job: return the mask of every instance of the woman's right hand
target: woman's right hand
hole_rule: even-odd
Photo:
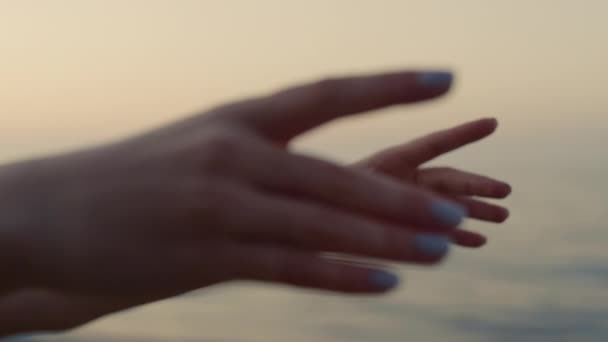
[[[334,253],[429,265],[439,262],[448,253],[448,240],[443,234],[459,225],[465,215],[463,208],[433,193],[381,176],[288,151],[287,144],[292,138],[325,122],[344,116],[389,106],[430,99],[446,93],[451,83],[451,75],[444,73],[403,72],[388,74],[327,80],[216,108],[207,113],[119,143],[8,166],[0,182],[20,199],[19,210],[30,214],[16,230],[19,244],[26,247],[23,257],[30,267],[22,287],[39,287],[69,292],[113,296],[163,298],[224,281],[239,279],[266,281],[344,292],[367,293],[385,292],[396,285],[398,279],[381,269],[337,260],[325,253]]]

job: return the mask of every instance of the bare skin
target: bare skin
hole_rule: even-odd
[[[426,169],[420,167],[425,161],[491,134],[497,125],[493,119],[482,120],[381,152],[353,166],[342,166],[288,151],[288,142],[300,133],[332,119],[382,107],[430,99],[446,93],[450,85],[421,83],[421,74],[408,72],[328,80],[213,109],[206,114],[112,145],[10,166],[23,172],[5,172],[22,199],[30,196],[47,205],[27,208],[56,219],[44,223],[15,220],[26,235],[38,237],[32,241],[10,237],[36,253],[27,260],[31,270],[19,277],[15,291],[0,302],[0,316],[14,318],[13,328],[7,334],[30,330],[60,330],[77,326],[105,314],[231,280],[248,279],[359,294],[383,293],[395,287],[373,281],[380,271],[370,266],[334,261],[323,253],[328,252],[433,266],[445,257],[447,250],[429,252],[419,245],[419,237],[451,236],[458,245],[476,247],[486,242],[482,235],[458,229],[461,219],[437,215],[436,203],[454,208],[451,213],[462,211],[458,203],[469,209],[470,217],[501,223],[508,215],[506,209],[474,199],[469,196],[503,198],[511,191],[506,183],[452,169]],[[34,306],[44,324],[20,324],[19,313],[31,317]],[[54,314],[60,308],[63,315]]]
[[[455,198],[468,208],[469,217],[489,222],[503,222],[509,216],[506,208],[481,201],[471,197],[505,198],[510,192],[510,186],[503,182],[490,178],[459,170],[448,168],[423,168],[422,164],[440,155],[482,139],[494,132],[497,122],[493,119],[481,119],[418,139],[414,141],[379,152],[351,166],[393,176],[405,182],[412,182],[429,189]],[[80,326],[105,315],[146,303],[147,299],[102,298],[93,296],[83,296],[38,289],[40,290],[25,290],[6,297],[0,301],[0,316],[12,318],[13,333],[31,330],[60,331]],[[451,236],[455,244],[467,247],[481,247],[487,239],[481,234],[460,229],[455,229]],[[31,327],[31,320],[38,323],[35,327]]]

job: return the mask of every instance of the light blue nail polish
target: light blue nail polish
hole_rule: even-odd
[[[449,241],[448,237],[440,235],[432,235],[423,234],[416,236],[415,241],[416,246],[419,251],[428,256],[434,257],[443,256],[448,252],[449,248]]]
[[[448,72],[423,72],[418,75],[417,81],[420,86],[427,88],[446,88],[450,86],[452,82],[453,78],[452,74]]]
[[[369,280],[372,285],[378,288],[387,289],[393,288],[399,284],[399,278],[395,275],[386,271],[379,270],[371,273]]]
[[[447,226],[456,226],[460,225],[467,214],[467,212],[464,207],[445,201],[434,201],[431,206],[431,212],[434,218],[440,223]]]

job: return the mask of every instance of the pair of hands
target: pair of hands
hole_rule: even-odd
[[[63,317],[41,329],[59,329],[80,324],[105,314],[229,280],[244,279],[274,282],[351,293],[382,293],[397,285],[397,278],[384,270],[333,257],[337,254],[430,265],[445,258],[450,240],[465,247],[479,247],[485,243],[485,236],[458,228],[464,216],[500,223],[508,217],[507,210],[474,197],[504,198],[510,191],[508,184],[479,175],[448,168],[421,168],[422,164],[438,156],[490,135],[498,125],[494,119],[478,120],[382,151],[352,166],[343,166],[288,151],[288,142],[298,135],[329,120],[384,107],[431,99],[446,93],[451,85],[451,75],[439,72],[401,72],[387,74],[327,80],[216,108],[202,115],[111,145],[11,166],[10,190],[29,207],[20,209],[37,214],[26,220],[18,220],[20,226],[15,239],[31,253],[20,255],[31,268],[20,277],[20,288],[38,288],[46,290],[22,290],[5,298],[4,306],[16,310],[29,306],[63,309]]]

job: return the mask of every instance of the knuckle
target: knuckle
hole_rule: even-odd
[[[363,190],[361,184],[361,180],[349,170],[345,169],[341,167],[329,164],[325,166],[323,172],[327,177],[324,186],[328,196],[334,197],[343,201],[349,201],[355,198],[361,198]]]
[[[220,129],[205,136],[200,143],[198,151],[197,150],[198,159],[205,168],[216,170],[224,170],[232,165],[234,161],[241,154],[244,147],[243,138],[236,133],[226,129]]]
[[[207,152],[214,153],[235,152],[239,147],[240,139],[236,134],[227,130],[222,130],[209,135],[205,141],[205,149]]]
[[[206,229],[213,230],[220,226],[227,230],[232,229],[232,225],[229,219],[231,217],[227,212],[227,208],[230,208],[237,203],[237,199],[227,187],[220,182],[208,181],[199,183],[195,191],[191,191],[191,196],[189,208],[191,214],[196,222],[206,222]]]
[[[410,208],[415,201],[415,196],[416,198],[418,194],[408,187],[404,187],[396,190],[395,195],[395,203],[401,207],[402,208]]]
[[[359,172],[362,174],[366,173],[365,169],[356,171],[325,161],[302,156],[297,156],[296,162],[287,165],[282,169],[283,173],[294,182],[313,186],[318,195],[324,198],[330,198],[339,202],[350,201],[356,197],[361,197],[362,190],[360,180],[355,173]],[[302,172],[305,167],[309,172]]]

